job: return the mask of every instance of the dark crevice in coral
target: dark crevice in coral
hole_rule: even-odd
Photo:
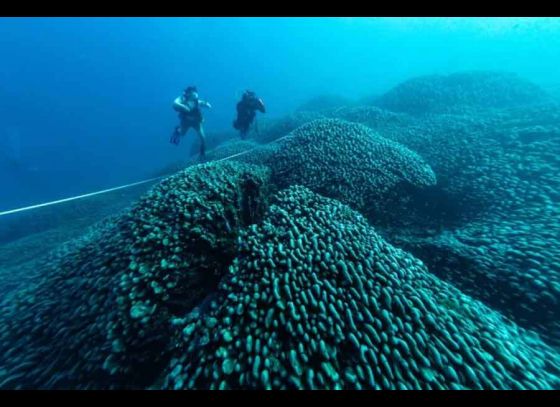
[[[240,201],[239,205],[241,210],[241,216],[242,224],[246,226],[255,223],[259,222],[267,208],[267,192],[264,185],[260,184],[258,181],[251,177],[246,175],[242,181],[240,187]]]
[[[236,256],[239,231],[251,224],[259,222],[267,208],[269,186],[250,174],[243,174],[237,187],[238,200],[237,205],[225,203],[223,219],[225,230],[215,229],[215,239],[220,243],[216,246],[204,240],[200,240],[190,247],[190,252],[199,257],[204,257],[212,261],[208,264],[201,263],[197,269],[189,270],[188,287],[184,293],[177,292],[164,304],[169,314],[167,320],[174,318],[183,318],[195,309],[200,316],[204,315],[211,302],[219,296],[218,285]],[[133,369],[143,373],[135,381],[139,387],[146,387],[158,382],[163,366],[167,365],[171,356],[174,329],[170,325],[160,328],[168,333],[157,336],[164,341],[156,341],[150,346],[139,349],[132,350],[132,354],[142,354],[149,355],[155,352],[159,354],[159,363],[155,364],[151,361],[156,358],[146,357],[145,363]],[[214,199],[221,199],[217,194]]]

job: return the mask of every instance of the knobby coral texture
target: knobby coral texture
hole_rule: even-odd
[[[177,335],[179,346],[172,359],[164,383],[171,388],[383,389],[552,388],[559,386],[558,372],[559,354],[484,305],[430,274],[424,265],[414,257],[384,241],[360,214],[337,201],[320,196],[301,186],[295,186],[279,192],[260,225],[254,225],[239,235],[239,253],[219,287],[218,294],[206,311],[197,309],[177,324],[182,331]]]
[[[240,141],[224,133],[213,136],[205,163],[192,159],[141,196],[129,207],[101,197],[100,206],[68,206],[56,213],[56,222],[29,214],[29,234],[2,243],[0,271],[5,278],[0,315],[0,388],[189,389],[560,389],[560,179],[560,105],[541,88],[514,75],[496,72],[466,72],[451,75],[414,78],[383,94],[357,103],[335,95],[318,96],[284,118],[261,121],[259,131]]]

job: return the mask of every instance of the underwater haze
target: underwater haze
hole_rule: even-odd
[[[347,390],[464,389],[560,389],[560,71],[560,18],[82,18],[0,18],[0,307],[0,389],[343,389]],[[173,103],[192,84],[211,108],[188,111],[192,93]],[[206,153],[200,157],[199,125],[204,128]],[[249,88],[258,97],[238,103]]]
[[[206,114],[206,131],[231,130],[237,100],[246,88],[254,89],[266,102],[269,117],[277,117],[287,113],[314,96],[327,93],[342,96],[352,100],[379,94],[400,82],[413,76],[476,69],[507,69],[539,84],[558,85],[560,27],[558,19],[516,18],[501,19],[391,18],[0,18],[0,52],[3,56],[0,74],[0,180],[2,184],[0,211],[88,192],[142,179],[189,154],[188,144],[197,138],[191,133],[178,149],[167,141],[177,120],[171,104],[187,85],[197,85],[202,98],[209,100],[214,108]]]

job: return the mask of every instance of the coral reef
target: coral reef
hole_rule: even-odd
[[[429,265],[431,271],[495,308],[525,327],[535,329],[549,341],[556,344],[560,341],[560,331],[557,325],[560,297],[555,284],[560,275],[554,259],[558,257],[560,228],[557,211],[560,187],[560,106],[555,102],[535,103],[542,100],[537,96],[526,100],[532,105],[489,110],[462,110],[460,115],[442,114],[419,118],[389,112],[372,107],[357,107],[335,110],[323,114],[364,124],[385,137],[403,144],[420,154],[433,169],[438,179],[437,185],[422,191],[415,191],[408,202],[400,201],[398,215],[387,222],[383,217],[367,216],[387,238],[417,255]],[[492,93],[485,86],[482,80],[481,92]],[[463,243],[465,239],[471,243],[467,246]],[[510,253],[518,253],[516,260]]]
[[[109,327],[109,336],[118,343],[119,352],[115,352],[107,362],[113,372],[122,370],[126,373],[145,370],[145,365],[157,366],[163,348],[169,339],[169,319],[191,308],[213,290],[234,254],[234,244],[238,229],[256,221],[264,209],[266,182],[269,170],[229,162],[191,167],[183,172],[162,182],[135,206],[129,214],[128,233],[134,237],[130,247],[128,271],[122,275],[117,292],[118,311]],[[131,355],[135,356],[138,360],[131,361]]]
[[[539,87],[513,74],[505,72],[477,71],[450,74],[446,76],[442,75],[433,75],[414,78],[404,82],[383,95],[378,99],[377,104],[381,107],[389,110],[414,114],[439,113],[453,113],[475,111],[481,109],[511,107],[546,101],[549,96]]]
[[[225,389],[560,389],[560,134],[560,106],[537,87],[508,73],[468,72],[445,76],[420,77],[403,83],[378,99],[377,106],[358,106],[323,96],[311,101],[294,114],[276,120],[262,119],[259,133],[241,141],[225,133],[212,136],[205,164],[193,158],[168,169],[187,167],[149,189],[130,190],[127,195],[98,196],[92,200],[14,217],[0,231],[0,277],[3,282],[0,310],[0,388]]]
[[[434,173],[419,155],[403,146],[380,136],[364,126],[336,119],[323,119],[306,124],[293,131],[288,137],[280,141],[277,149],[271,154],[269,164],[275,184],[282,188],[295,184],[303,185],[325,196],[337,199],[361,211],[374,214],[379,214],[393,195],[394,199],[405,198],[403,189],[397,188],[403,184],[407,184],[420,188],[434,185],[436,181]]]
[[[493,308],[500,311],[520,325],[537,331],[550,343],[560,346],[560,325],[559,321],[560,295],[560,264],[557,260],[560,256],[560,243],[558,239],[560,231],[560,211],[557,206],[549,207],[545,216],[540,206],[533,205],[504,215],[490,217],[456,227],[429,231],[413,228],[408,234],[402,230],[387,231],[394,243],[424,260],[430,270],[443,279],[452,283],[463,291],[481,300]]]
[[[97,388],[140,387],[150,384],[158,365],[166,361],[165,350],[170,337],[168,320],[176,313],[182,314],[212,291],[220,276],[227,271],[228,259],[232,257],[238,228],[255,221],[263,210],[267,169],[236,163],[220,163],[191,167],[161,182],[124,215],[99,225],[83,237],[64,246],[52,255],[35,282],[3,302],[0,323],[1,366],[0,387],[33,388]]]
[[[98,225],[80,238],[63,245],[48,259],[34,278],[22,289],[2,299],[2,314],[0,318],[0,367],[0,388],[87,388],[91,386],[109,388],[119,385],[118,380],[113,381],[103,370],[103,362],[108,353],[105,326],[115,304],[111,288],[118,285],[116,270],[127,270],[127,257],[118,244],[122,238],[117,229],[105,224]]]
[[[243,231],[239,239],[239,254],[219,286],[218,294],[204,310],[197,309],[179,321],[178,346],[163,382],[169,388],[235,389],[240,388],[294,389],[482,389],[559,388],[560,356],[536,338],[503,319],[500,315],[433,276],[414,257],[388,244],[376,233],[362,216],[337,201],[321,197],[305,188],[297,186],[280,192],[261,223]]]
[[[453,117],[445,115],[420,122],[408,132],[385,134],[419,152],[433,168],[438,177],[437,201],[432,197],[426,197],[426,205],[417,205],[410,213],[406,227],[399,229],[396,224],[389,225],[387,233],[393,242],[411,251],[429,265],[431,271],[502,312],[523,326],[535,329],[555,344],[560,340],[558,327],[560,294],[557,283],[560,279],[560,269],[556,261],[560,248],[560,228],[558,206],[560,199],[560,180],[557,175],[560,169],[560,108],[554,104],[503,110],[500,114],[472,117]]]

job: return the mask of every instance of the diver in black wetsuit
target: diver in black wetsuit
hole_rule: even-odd
[[[265,106],[262,99],[258,98],[253,91],[247,90],[243,95],[242,99],[237,104],[237,118],[233,123],[233,127],[240,132],[241,138],[245,139],[249,130],[249,129],[255,118],[257,110],[265,114]]]
[[[188,86],[182,95],[176,98],[173,104],[173,108],[179,113],[180,125],[175,128],[170,140],[171,143],[178,145],[181,137],[185,135],[190,128],[194,128],[198,135],[200,140],[200,157],[205,157],[205,136],[202,124],[204,120],[201,111],[201,107],[211,108],[210,103],[199,99],[196,87],[192,86]]]

